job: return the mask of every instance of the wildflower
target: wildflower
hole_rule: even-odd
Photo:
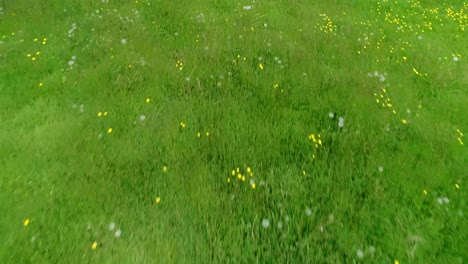
[[[235,170],[232,170],[231,172],[232,176],[235,176],[236,173]]]
[[[199,131],[197,134],[198,139],[199,138],[201,137],[201,133]]]
[[[127,40],[125,39],[121,39],[121,43],[124,44],[128,43],[127,42]]]
[[[100,117],[102,116],[102,112],[98,112],[97,116]]]
[[[344,127],[344,118],[343,117],[339,117],[339,120],[338,125],[340,128]]]
[[[92,250],[96,250],[97,246],[98,245],[96,241],[94,242],[93,243],[91,247]]]
[[[117,231],[116,229],[115,236],[117,238],[119,238],[121,235],[122,232],[119,228]]]
[[[460,59],[456,56],[454,56],[453,59],[454,62],[458,62],[459,60]]]
[[[107,131],[108,134],[111,134],[113,130],[112,128],[109,128]]]
[[[44,86],[43,85],[43,83],[41,82],[37,85],[40,87]]]
[[[206,133],[207,138],[210,134],[209,132],[206,132]]]
[[[167,166],[163,166],[163,172],[166,173],[167,171]]]
[[[427,190],[424,189],[423,192],[426,196],[428,194]]]
[[[146,117],[144,116],[146,115],[141,115],[139,119],[140,121],[144,121]]]
[[[249,167],[247,167],[247,172],[250,173],[251,172],[251,168]]]
[[[251,185],[252,189],[255,189],[256,188],[256,184],[255,183]]]
[[[395,259],[394,264],[400,264],[398,260],[396,260]]]
[[[108,114],[108,112],[106,111],[102,114],[105,116],[109,115]]]
[[[262,71],[264,68],[263,64],[259,63],[259,67]]]
[[[310,208],[308,206],[306,209],[306,214],[307,216],[311,216],[312,212]]]
[[[358,258],[362,259],[364,257],[364,253],[360,248],[359,251],[358,249],[356,253],[358,257]]]
[[[230,183],[230,177],[228,177],[227,180],[228,183]]]
[[[403,119],[401,120],[403,124],[407,124],[407,120],[405,119]]]
[[[268,228],[270,224],[269,220],[265,218],[262,220],[262,225],[264,228]]]
[[[382,173],[384,169],[383,168],[382,166],[378,166],[378,170],[381,174]]]
[[[185,128],[186,124],[184,122],[180,122],[180,124],[181,128]]]
[[[460,187],[458,183],[456,183],[455,186],[457,189],[460,189]]]
[[[24,220],[23,226],[26,227],[29,225],[30,221],[30,219],[28,218]]]
[[[334,118],[334,114],[335,115],[333,112],[329,112],[328,116],[330,117],[328,118],[332,118],[330,119]]]
[[[146,101],[146,103],[150,103],[151,99],[149,98],[147,98]]]
[[[251,10],[252,6],[248,5],[250,6],[243,6],[243,9],[246,10]]]
[[[155,200],[156,204],[159,204],[161,200],[162,199],[158,196]]]

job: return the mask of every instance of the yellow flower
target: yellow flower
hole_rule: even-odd
[[[247,172],[250,173],[251,172],[251,168],[249,167],[247,167]]]
[[[159,204],[161,200],[162,199],[158,196],[155,200],[156,203]]]
[[[458,183],[456,183],[455,186],[457,189],[460,189],[460,187]]]
[[[166,173],[167,171],[167,166],[163,166],[163,172]]]
[[[239,180],[240,178],[241,180],[242,176],[239,172],[237,176]]]
[[[428,194],[427,190],[424,189],[423,192],[426,196]]]
[[[206,132],[206,133],[207,138],[210,134],[209,132]]]
[[[147,98],[146,101],[146,103],[150,103],[150,98]]]
[[[255,189],[256,188],[256,184],[254,183],[251,185],[252,189]]]
[[[107,131],[108,134],[112,133],[113,129],[111,128],[110,127]]]
[[[236,173],[235,170],[232,170],[231,172],[232,176],[235,176]]]
[[[399,261],[397,260],[394,261],[395,264],[399,264]]]
[[[185,128],[186,124],[184,122],[180,122],[180,126],[183,128]]]
[[[201,137],[201,133],[199,131],[197,134],[198,139],[199,138]]]
[[[260,63],[259,62],[259,67],[262,71],[264,68],[264,66]]]
[[[242,176],[242,181],[245,181],[246,180],[245,176]]]
[[[41,87],[43,86],[43,83],[41,81],[38,86]]]
[[[229,184],[231,179],[229,177],[228,176],[227,181]]]
[[[407,120],[405,119],[403,119],[401,120],[403,124],[407,124]]]
[[[98,245],[96,241],[94,242],[93,243],[91,247],[92,250],[96,250],[97,246]]]
[[[26,227],[29,225],[30,221],[30,219],[26,218],[28,219],[25,219],[23,224],[25,228]]]
[[[102,112],[98,112],[97,116],[100,117],[102,116]]]
[[[106,112],[103,113],[104,116],[107,116],[108,114],[107,110]]]
[[[302,172],[305,177],[306,173],[304,169]]]

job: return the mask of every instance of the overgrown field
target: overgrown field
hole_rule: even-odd
[[[467,199],[468,157],[466,134],[468,125],[468,2],[460,0],[435,1],[399,0],[326,1],[276,0],[265,1],[197,0],[185,1],[61,0],[0,0],[0,263],[456,263],[468,263]]]

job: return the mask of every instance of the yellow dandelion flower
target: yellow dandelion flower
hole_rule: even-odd
[[[428,194],[427,190],[424,189],[423,192],[426,196]]]
[[[245,176],[242,176],[242,181],[245,181],[246,180]]]
[[[102,114],[105,116],[109,115],[108,114],[108,112],[106,111]]]
[[[149,98],[147,98],[146,101],[146,103],[150,103],[151,99]]]
[[[32,41],[37,42],[38,40],[38,38],[34,38],[34,40]]]
[[[306,173],[304,169],[302,172],[305,177]]]
[[[29,225],[30,221],[30,219],[28,218],[24,220],[23,226],[26,227]]]
[[[229,183],[230,183],[231,180],[229,176],[227,179],[228,184]]]
[[[236,173],[235,170],[232,170],[231,173],[232,176],[235,176]]]
[[[39,50],[37,53],[36,51],[36,55],[40,55],[40,54]]]
[[[198,139],[199,138],[201,137],[201,133],[199,131],[197,134]]]
[[[44,86],[43,85],[43,83],[41,82],[37,85],[40,87]]]
[[[250,173],[251,172],[251,168],[249,167],[247,167],[247,172]]]
[[[184,122],[180,122],[180,126],[183,128],[185,128],[186,124]]]
[[[254,183],[251,185],[252,189],[255,189],[256,188],[256,184]]]
[[[395,259],[394,264],[400,264],[398,260],[396,260]]]
[[[206,132],[206,133],[207,138],[210,134],[209,132]]]
[[[396,114],[397,114],[396,110],[392,110],[393,113]]]
[[[102,112],[98,112],[97,116],[100,117],[102,116]]]
[[[108,134],[111,134],[113,130],[112,128],[109,128],[107,131]]]
[[[166,173],[167,171],[167,166],[163,166],[163,172]]]
[[[264,68],[263,64],[259,63],[259,67],[262,71]]]
[[[406,119],[402,119],[401,121],[403,124],[407,124],[407,120]]]
[[[455,186],[457,189],[460,189],[460,187],[458,183],[456,183]]]
[[[96,241],[94,242],[93,243],[91,247],[92,250],[96,250],[97,249],[97,245],[98,245]]]
[[[236,172],[239,173],[240,172],[240,168],[236,168]]]
[[[31,57],[31,54],[27,54],[27,57]]]
[[[34,61],[36,60],[36,57],[32,57],[31,60]]]
[[[156,204],[159,204],[161,200],[162,199],[158,196],[158,198],[157,196],[155,200]]]
[[[250,174],[250,177],[252,177],[254,176],[253,172],[250,172],[249,176]]]
[[[239,179],[243,178],[242,177],[242,176],[239,172],[237,175],[238,180]]]

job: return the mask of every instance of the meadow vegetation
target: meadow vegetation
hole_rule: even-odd
[[[468,155],[464,134],[468,129],[468,2],[458,0],[436,1],[399,0],[325,1],[277,0],[265,1],[195,0],[189,1],[53,0],[0,0],[0,263],[466,263],[468,259],[467,191]]]

